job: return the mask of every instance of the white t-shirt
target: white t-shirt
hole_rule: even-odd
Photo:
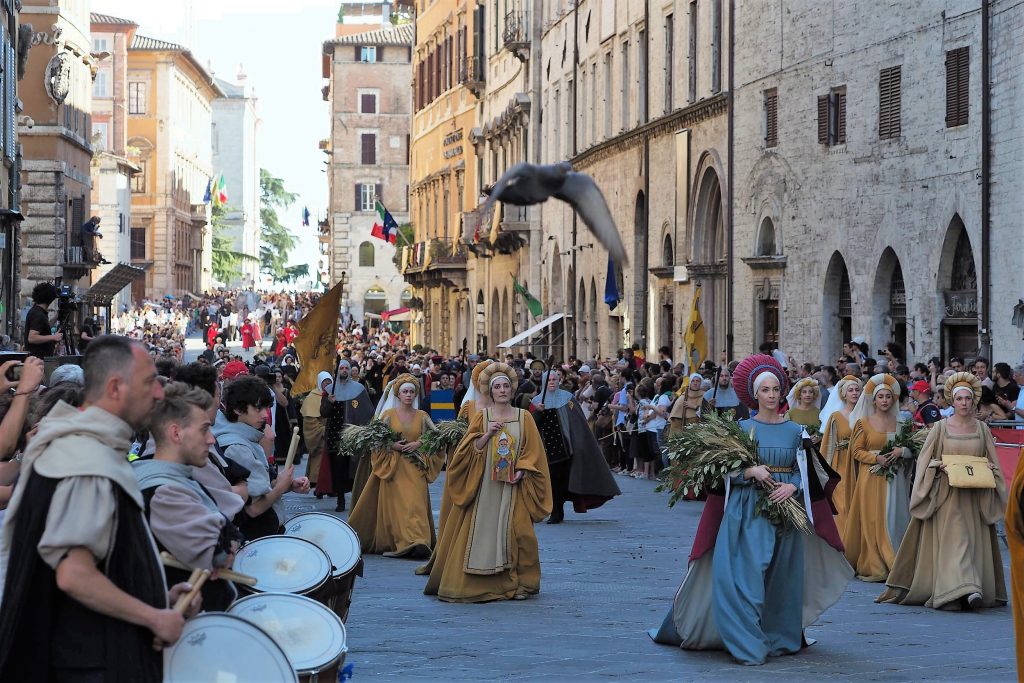
[[[667,418],[658,416],[655,412],[649,412],[646,424],[645,431],[654,432],[661,432],[667,425]],[[672,401],[667,394],[661,394],[651,403],[667,412],[666,416],[671,409]]]

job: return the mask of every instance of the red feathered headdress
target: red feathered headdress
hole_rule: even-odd
[[[733,373],[733,386],[739,400],[750,409],[758,409],[758,404],[753,384],[756,378],[764,372],[770,372],[776,376],[780,383],[781,395],[785,394],[789,384],[787,374],[780,364],[771,356],[763,354],[754,354],[740,362]]]

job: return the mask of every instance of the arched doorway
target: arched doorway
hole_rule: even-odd
[[[589,305],[590,343],[589,351],[590,357],[601,354],[601,350],[598,321],[597,306],[597,292],[596,281],[593,277],[591,280]]]
[[[944,360],[954,355],[966,359],[976,356],[980,348],[978,321],[978,297],[977,274],[971,242],[965,226],[959,215],[955,214],[947,229],[941,253],[937,282],[942,324],[941,355]]]
[[[477,353],[486,353],[488,341],[486,322],[487,318],[487,314],[484,294],[482,290],[478,290],[476,301],[475,324],[476,349]]]
[[[512,326],[511,312],[508,289],[504,289],[502,293],[502,297],[501,320],[500,324],[501,330],[501,339],[496,339],[495,344],[500,343],[512,336],[511,330]]]
[[[385,290],[381,286],[374,285],[367,289],[364,295],[363,306],[363,313],[370,313],[378,315],[387,309],[387,302]]]
[[[565,314],[569,312],[564,305],[564,297],[562,261],[557,242],[553,242],[550,300],[550,314],[560,313]],[[551,325],[546,345],[538,348],[537,352],[558,358],[562,356],[565,343],[566,322],[563,318]]]
[[[646,344],[646,327],[648,312],[648,293],[649,289],[648,266],[648,210],[645,193],[641,191],[636,194],[634,213],[634,249],[633,262],[631,269],[634,275],[633,290],[633,304],[631,308],[630,333],[630,343],[639,343],[643,348]]]
[[[578,289],[576,326],[577,332],[577,346],[576,355],[581,358],[586,359],[590,358],[590,345],[591,341],[589,337],[587,321],[588,319],[587,308],[586,289],[583,281],[580,280]]]
[[[702,287],[700,306],[703,320],[708,331],[709,354],[726,348],[726,336],[728,325],[726,318],[727,288],[726,250],[721,183],[708,155],[703,163],[704,170],[699,174],[693,208],[693,221],[692,262],[689,269],[691,275]]]
[[[489,339],[488,352],[493,351],[496,344],[504,340],[501,336],[502,327],[501,322],[500,298],[497,289],[492,291],[491,304],[488,311],[489,331]]]
[[[831,356],[841,353],[842,345],[852,339],[852,297],[849,274],[842,254],[837,250],[832,256],[827,267],[824,284],[822,316],[822,338],[821,357],[824,362],[831,362]]]
[[[894,341],[908,351],[907,346],[907,301],[902,269],[899,259],[891,247],[887,247],[880,258],[876,273],[872,299],[873,307],[872,335],[869,343],[874,345],[872,349],[880,347],[890,341]]]

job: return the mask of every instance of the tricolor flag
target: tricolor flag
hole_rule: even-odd
[[[391,214],[378,199],[374,204],[380,220],[374,223],[371,235],[394,244],[397,240],[398,230],[399,226]]]
[[[210,192],[210,198],[214,206],[221,207],[227,205],[228,198],[225,181],[222,173],[215,177],[208,187],[208,192]]]

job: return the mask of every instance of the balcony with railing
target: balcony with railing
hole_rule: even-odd
[[[486,81],[486,66],[483,58],[476,56],[465,56],[460,59],[458,77],[459,75],[459,83],[463,85],[476,96],[479,97],[484,89]]]
[[[468,252],[466,245],[455,239],[432,239],[411,245],[400,251],[399,258],[403,261],[401,265],[406,281],[418,286],[443,285],[460,288],[465,287]]]
[[[524,62],[529,58],[530,35],[530,16],[528,11],[521,9],[513,9],[505,14],[504,25],[502,35],[504,47],[510,51],[519,59]]]

